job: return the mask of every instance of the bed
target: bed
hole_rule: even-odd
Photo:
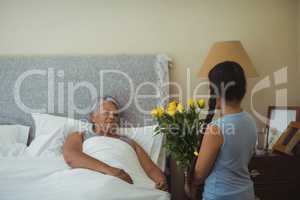
[[[91,107],[92,101],[96,96],[111,95],[118,99],[124,109],[121,115],[121,130],[129,130],[155,126],[155,124],[148,112],[157,105],[164,105],[168,102],[169,94],[169,74],[168,67],[171,60],[165,55],[118,55],[104,56],[95,55],[91,56],[0,56],[0,125],[19,125],[30,127],[28,139],[24,147],[10,145],[6,148],[14,148],[12,154],[1,155],[0,147],[0,200],[66,199],[105,200],[133,200],[137,199],[150,200],[166,200],[170,198],[168,193],[154,189],[154,184],[141,176],[133,155],[130,149],[120,141],[111,140],[107,142],[109,148],[94,146],[95,138],[90,138],[84,146],[87,152],[92,149],[91,153],[119,166],[132,171],[135,183],[131,185],[116,178],[85,169],[71,169],[64,161],[59,151],[55,154],[29,154],[28,150],[37,144],[41,128],[32,114],[50,116],[63,119],[80,121],[87,120]],[[160,138],[158,142],[152,142],[149,148],[149,155],[155,150],[155,162],[164,170],[165,154],[162,147],[164,138]],[[105,150],[115,156],[105,157],[101,153]],[[135,137],[141,138],[142,134],[135,133]],[[50,136],[46,129],[42,135]],[[66,134],[64,123],[62,135]],[[150,142],[144,141],[148,147]]]

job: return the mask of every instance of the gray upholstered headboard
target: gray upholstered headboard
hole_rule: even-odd
[[[139,126],[153,123],[148,111],[155,106],[164,104],[168,101],[169,91],[168,83],[169,79],[168,64],[168,57],[164,55],[119,55],[115,56],[21,56],[11,57],[0,56],[0,123],[16,123],[33,126],[33,123],[29,112],[37,112],[48,113],[61,116],[67,116],[78,119],[84,119],[90,111],[93,97],[101,95],[110,95],[116,97],[122,107],[128,103],[128,108],[123,111],[121,115],[122,120],[126,121],[132,125]]]

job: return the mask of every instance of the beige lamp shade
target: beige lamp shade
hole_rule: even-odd
[[[248,55],[243,47],[241,42],[239,41],[226,41],[222,42],[218,42],[214,44],[210,50],[210,51],[200,70],[199,76],[202,78],[207,78],[208,76],[209,71],[215,66],[220,63],[227,61],[233,61],[239,63],[244,70],[246,77],[257,77],[258,75]]]

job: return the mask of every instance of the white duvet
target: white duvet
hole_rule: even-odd
[[[105,137],[94,137],[85,141],[83,148],[84,152],[112,166],[124,169],[132,178],[134,183],[133,185],[127,183],[117,178],[86,169],[70,169],[64,161],[62,156],[58,157],[30,157],[26,156],[18,157],[4,157],[0,158],[0,200],[58,200],[62,199],[83,200],[167,200],[170,198],[168,193],[154,189],[154,183],[147,176],[141,167],[134,151],[127,143],[117,139]]]

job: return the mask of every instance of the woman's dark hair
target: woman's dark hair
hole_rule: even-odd
[[[216,97],[220,97],[222,99],[227,103],[238,103],[242,100],[245,95],[246,91],[246,80],[243,68],[239,64],[235,62],[230,61],[226,61],[216,65],[213,69],[211,69],[208,75],[209,80],[210,84],[210,94],[208,115],[206,117],[205,121],[204,121],[206,125],[210,123],[214,117],[216,102]],[[203,132],[205,131],[203,128]]]
[[[210,84],[210,90],[213,90],[213,93],[227,102],[233,102],[237,103],[241,101],[243,98],[246,92],[246,80],[245,76],[244,71],[240,65],[238,63],[234,62],[226,61],[228,62],[224,62],[217,65],[210,71],[208,76]]]
[[[222,99],[227,103],[239,103],[243,98],[246,92],[246,80],[244,72],[242,68],[238,63],[230,61],[226,61],[218,64],[212,69],[210,71],[208,75],[209,80],[210,84],[210,98],[208,104],[208,113],[204,121],[204,126],[202,127],[201,134],[199,134],[199,138],[198,153],[202,142],[202,138],[207,126],[212,120],[214,116],[215,112],[216,104],[216,97],[220,97]],[[195,165],[197,160],[195,160],[192,167],[191,174],[192,176],[194,173]]]

